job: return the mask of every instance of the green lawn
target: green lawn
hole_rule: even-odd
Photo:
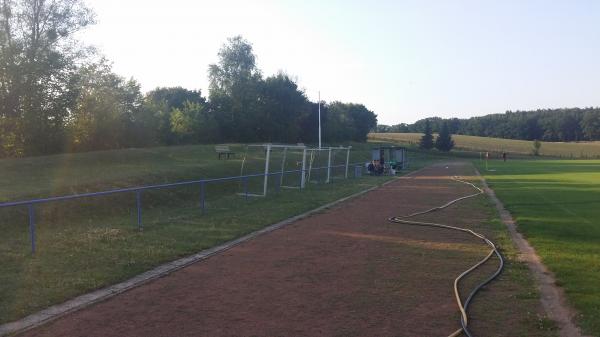
[[[545,264],[555,273],[559,284],[564,288],[570,301],[580,314],[578,321],[586,332],[595,336],[600,336],[600,160],[510,160],[505,163],[498,161],[491,162],[488,172],[481,164],[479,168],[499,197],[518,222],[519,229],[535,248]]]
[[[532,153],[533,145],[533,141],[507,139],[461,135],[452,135],[456,149],[471,151],[488,151],[498,153],[505,151],[514,154],[528,155]],[[569,158],[600,158],[600,142],[541,142],[540,154],[546,156]],[[409,144],[418,144],[422,134],[418,133],[370,133],[369,140],[395,142]]]
[[[77,153],[14,159],[0,159],[0,202],[5,201],[104,190],[150,184],[240,175],[240,170],[245,151],[243,145],[231,144],[230,148],[236,152],[236,156],[228,160],[218,160],[213,145],[176,146]],[[257,147],[249,151],[244,174],[260,173],[264,172],[264,152]],[[351,162],[368,160],[370,145],[355,143],[351,153]],[[286,169],[291,170],[298,169],[295,162],[302,159],[298,153],[289,153]],[[270,170],[279,169],[281,154],[274,150]],[[345,152],[337,151],[333,159],[336,165],[345,163]],[[314,163],[323,165],[327,163],[321,158]]]
[[[80,200],[54,203],[36,206],[37,240],[37,254],[30,254],[26,210],[22,208],[0,209],[0,296],[0,323],[11,321],[83,293],[124,280],[160,264],[208,248],[334,200],[382,183],[387,177],[369,177],[342,179],[344,172],[337,170],[332,184],[309,183],[305,190],[286,189],[276,192],[272,183],[268,198],[245,198],[236,194],[241,188],[239,181],[206,185],[206,214],[200,212],[198,186],[143,192],[143,233],[136,229],[135,197],[132,193]],[[198,145],[98,152],[18,159],[0,160],[0,201],[17,200],[148,184],[240,174],[241,156],[227,161],[217,161],[213,146]],[[354,144],[351,162],[368,160],[371,144]],[[418,168],[437,160],[435,156],[411,152],[412,168]],[[299,176],[293,173],[285,182],[290,185],[297,184]],[[250,182],[250,189],[260,188],[262,179],[256,178]],[[294,169],[295,160],[293,156],[288,158],[290,169]],[[336,164],[345,161],[345,155],[336,159]],[[256,159],[253,166],[259,167],[262,160]],[[239,153],[242,147],[234,145]],[[260,157],[260,151],[253,156]]]

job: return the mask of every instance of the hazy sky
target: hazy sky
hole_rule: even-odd
[[[600,106],[600,1],[482,1],[376,1],[297,1],[107,0],[85,0],[96,11],[98,24],[80,34],[83,40],[96,46],[112,61],[116,72],[141,82],[144,92],[158,86],[181,86],[201,90],[206,96],[208,87],[207,74],[208,64],[217,62],[217,52],[229,36],[242,35],[253,44],[259,67],[266,76],[282,70],[296,77],[309,98],[316,101],[319,89],[323,100],[363,103],[377,114],[382,125],[410,122],[426,117],[468,117],[519,109]]]

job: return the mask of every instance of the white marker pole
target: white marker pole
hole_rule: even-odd
[[[264,196],[268,195],[267,194],[268,183],[269,173],[269,166],[270,158],[271,146],[269,143],[266,148],[265,170],[264,176],[263,195]]]
[[[320,150],[322,145],[321,140],[321,112],[320,105],[321,101],[320,96],[320,90],[318,93],[318,123],[319,141],[319,148]]]
[[[348,176],[348,170],[349,166],[350,152],[351,147],[350,145],[347,149],[346,163],[345,170],[345,177],[347,180]]]

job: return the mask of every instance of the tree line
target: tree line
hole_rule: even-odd
[[[456,134],[526,140],[559,141],[591,141],[600,140],[600,108],[595,107],[582,108],[544,109],[532,111],[508,111],[503,114],[495,114],[465,119],[454,118],[450,119],[443,119],[438,117],[428,118],[433,132],[438,132],[446,122],[451,133]],[[391,126],[377,125],[376,132],[415,132],[422,133],[425,128],[426,120],[422,119],[412,124],[400,124]]]
[[[282,72],[265,77],[256,65],[256,58],[251,44],[240,36],[229,38],[218,53],[218,62],[209,66],[209,90],[207,98],[200,91],[179,87],[161,87],[142,94],[140,83],[133,79],[126,79],[112,72],[111,63],[92,48],[85,46],[75,39],[74,34],[95,22],[94,13],[80,0],[0,0],[0,157],[15,157],[77,151],[85,151],[163,145],[228,142],[254,142],[315,143],[318,139],[318,113],[319,103],[310,101],[292,77]],[[321,102],[321,114],[323,137],[326,142],[365,141],[368,132],[377,126],[376,115],[361,104],[337,102]]]

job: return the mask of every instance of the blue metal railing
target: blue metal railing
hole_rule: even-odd
[[[28,211],[29,227],[29,232],[32,255],[36,250],[36,232],[35,205],[40,204],[62,201],[103,196],[126,193],[135,193],[137,213],[137,226],[140,231],[143,231],[142,214],[142,192],[144,191],[161,189],[192,185],[200,185],[200,207],[203,215],[206,210],[205,206],[206,194],[206,184],[220,182],[241,180],[243,187],[243,194],[246,200],[249,196],[248,185],[248,179],[256,177],[264,177],[277,176],[295,173],[300,173],[300,179],[309,169],[291,170],[257,174],[234,176],[219,178],[211,178],[171,183],[142,186],[102,191],[36,199],[0,203],[0,208],[26,206]],[[363,165],[358,163],[353,163],[348,165],[354,167],[354,177],[361,177]],[[346,167],[346,165],[334,165],[324,167],[312,168],[312,170],[335,169],[335,168]],[[275,189],[279,192],[279,179]],[[333,176],[330,182],[333,182]],[[302,189],[302,183],[299,188]]]

